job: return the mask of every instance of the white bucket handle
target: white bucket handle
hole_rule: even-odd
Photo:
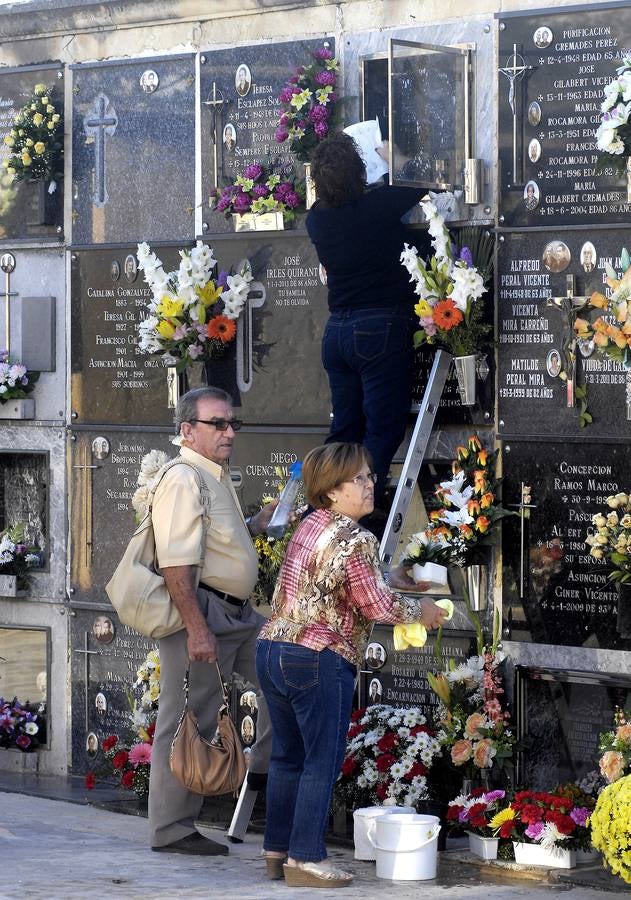
[[[366,837],[368,841],[374,849],[377,849],[377,845],[375,842],[374,838],[378,816],[372,816],[366,830]]]
[[[370,834],[371,828],[369,825],[368,834],[368,838],[373,847],[378,850],[385,852],[407,853],[416,852],[438,838],[441,828],[440,822],[432,826],[429,836],[418,845],[404,850],[391,851],[386,848],[381,847],[373,841]]]

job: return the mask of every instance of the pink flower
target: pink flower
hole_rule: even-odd
[[[152,755],[152,745],[149,743],[139,743],[132,746],[129,751],[129,762],[135,767],[142,764],[150,764]]]
[[[609,783],[616,781],[622,776],[625,766],[625,762],[623,754],[617,751],[608,751],[604,753],[599,762],[600,771]]]
[[[453,763],[457,766],[462,765],[470,759],[473,751],[471,742],[466,740],[460,740],[455,742],[451,750],[451,758]]]
[[[479,730],[479,729],[483,727],[485,723],[485,716],[479,713],[474,713],[466,719],[464,733],[465,737],[470,739],[477,738],[483,737]]]
[[[619,726],[616,730],[616,737],[617,739],[631,744],[631,724],[626,724]]]
[[[479,741],[475,746],[473,754],[473,760],[475,765],[480,768],[487,768],[492,764],[492,760],[497,751],[490,739],[486,738]]]
[[[537,822],[531,823],[525,831],[525,835],[533,840],[538,840],[541,836],[543,832],[545,827],[544,822]]]
[[[576,807],[570,811],[569,816],[577,825],[581,826],[585,826],[588,819],[590,815],[590,811],[588,808],[580,807]]]

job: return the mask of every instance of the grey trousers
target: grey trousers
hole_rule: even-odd
[[[161,690],[152,754],[149,795],[150,846],[164,846],[195,832],[194,821],[199,814],[204,798],[187,790],[173,776],[169,767],[170,746],[184,705],[183,681],[188,662],[186,630],[182,630],[160,641]],[[216,636],[219,649],[218,660],[224,680],[228,681],[233,672],[237,672],[256,686],[258,707],[257,738],[250,756],[250,770],[259,773],[267,772],[271,746],[271,727],[264,697],[258,686],[255,668],[255,651],[257,636],[265,620],[247,603],[241,610],[201,587],[198,593],[201,608],[211,629]],[[216,665],[192,661],[190,669],[189,704],[197,716],[200,733],[209,739],[213,737],[216,729],[218,711],[223,701]]]

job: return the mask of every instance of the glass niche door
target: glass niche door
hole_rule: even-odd
[[[384,140],[389,140],[390,184],[453,191],[464,187],[466,161],[472,157],[472,112],[471,55],[475,45],[451,47],[390,39],[387,53],[363,58],[361,62],[362,119],[378,118]]]

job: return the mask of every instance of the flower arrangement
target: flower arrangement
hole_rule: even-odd
[[[600,124],[596,132],[596,146],[602,153],[598,166],[599,171],[606,165],[612,166],[616,172],[622,174],[625,169],[625,156],[631,154],[631,126],[628,121],[631,110],[629,103],[631,99],[631,57],[627,56],[623,58],[622,65],[616,68],[617,76],[604,89],[605,98],[601,105],[602,116]]]
[[[142,460],[137,480],[137,488],[132,497],[132,504],[135,514],[135,518],[138,525],[145,517],[150,493],[153,489],[160,471],[170,458],[164,451],[154,449],[145,455]]]
[[[607,560],[612,568],[608,575],[608,579],[618,584],[631,583],[631,495],[621,492],[605,499],[610,511],[595,514],[592,518],[593,532],[586,537],[585,542],[590,548],[590,555],[597,560]]]
[[[336,797],[351,808],[381,804],[416,806],[429,797],[427,776],[434,760],[440,753],[440,744],[419,708],[398,709],[381,703],[353,712],[348,732],[346,752],[335,790]]]
[[[593,322],[581,317],[574,318],[574,331],[577,337],[584,340],[593,340],[598,351],[619,363],[626,363],[629,359],[629,349],[631,345],[631,261],[628,251],[623,247],[620,260],[623,275],[619,280],[617,274],[610,264],[606,262],[606,283],[612,291],[611,297],[607,297],[599,292],[593,292],[586,305],[586,309],[593,308],[601,311],[601,315]]]
[[[448,804],[447,821],[483,837],[494,837],[490,823],[492,818],[499,811],[499,807],[503,805],[506,795],[504,790],[485,791],[484,788],[477,788],[466,794],[461,794]]]
[[[11,361],[7,350],[0,350],[0,405],[14,399],[23,399],[32,391],[39,376],[38,372],[28,371],[24,365],[19,362]]]
[[[36,705],[27,702],[23,703],[16,698],[10,700],[0,697],[0,748],[16,748],[24,752],[33,752],[41,743],[45,743],[45,721],[43,717],[44,704]]]
[[[55,88],[41,83],[34,86],[32,97],[17,114],[11,131],[4,139],[5,143],[10,149],[10,155],[4,163],[7,172],[16,182],[37,179],[52,180],[52,184],[63,175],[63,131],[61,114],[57,112],[54,102]]]
[[[443,218],[428,195],[420,203],[428,223],[434,254],[426,264],[416,249],[405,244],[400,261],[410,275],[410,281],[415,283],[415,291],[419,299],[414,308],[421,326],[414,336],[415,346],[437,343],[458,357],[474,354],[479,351],[482,340],[492,328],[483,322],[483,304],[479,302],[486,289],[483,276],[474,264],[472,250],[464,245],[455,259],[451,238]],[[488,256],[487,243],[478,242],[478,248],[484,247],[484,256]]]
[[[215,209],[228,215],[232,214],[282,212],[284,221],[289,222],[295,218],[295,210],[304,204],[305,184],[298,184],[292,176],[286,177],[271,171],[259,163],[253,163],[245,168],[242,174],[238,175],[232,184],[217,192]]]
[[[498,451],[490,451],[483,447],[477,435],[471,435],[466,446],[457,446],[456,459],[452,464],[453,479],[441,482],[435,492],[438,507],[429,513],[430,524],[425,533],[429,542],[447,544],[450,550],[450,561],[455,565],[463,566],[470,564],[481,546],[488,544],[502,518],[513,513],[502,508],[497,499],[499,483],[495,475]]]
[[[166,274],[161,261],[146,243],[139,244],[137,254],[139,268],[145,272],[145,281],[151,289],[153,295],[148,304],[148,315],[138,325],[140,351],[144,353],[161,353],[165,366],[175,366],[180,373],[194,360],[208,361],[222,355],[227,347],[236,337],[237,320],[244,306],[252,279],[251,269],[247,261],[241,273],[233,274],[223,271],[215,278],[210,276],[217,264],[211,248],[198,240],[194,249],[180,251],[181,260],[178,270]]]
[[[612,783],[620,779],[628,770],[631,763],[631,714],[617,707],[614,714],[614,730],[600,733],[598,745],[602,755],[599,761],[599,770],[608,783]]]
[[[629,836],[631,832],[631,776],[625,776],[605,788],[600,795],[591,818],[592,843],[595,848],[602,852],[606,865],[617,875],[631,885],[631,859],[629,853]]]
[[[297,514],[295,520],[290,520],[287,529],[282,537],[276,538],[270,536],[264,532],[257,534],[254,538],[254,544],[258,557],[258,579],[252,595],[255,605],[260,606],[271,602],[280,568],[286,553],[287,546],[300,521],[300,504],[304,499],[300,494],[297,499]],[[275,474],[278,480],[276,485],[279,497],[284,488],[287,475],[287,470],[281,467],[275,467]],[[271,495],[263,495],[260,506],[264,506],[276,499]],[[258,504],[253,512],[258,510]]]
[[[399,563],[412,570],[412,577],[417,581],[422,579],[416,577],[417,573],[416,569],[429,562],[445,566],[450,562],[452,553],[451,547],[442,534],[437,535],[431,532],[425,531],[412,534]]]
[[[9,527],[0,533],[0,575],[8,575],[15,576],[17,580],[17,588],[21,590],[27,588],[29,580],[29,571],[40,565],[40,557],[37,548],[28,544],[25,535],[25,526],[21,523]]]
[[[149,652],[145,660],[138,670],[134,688],[140,695],[139,699],[130,698],[131,712],[130,717],[131,727],[126,738],[111,734],[105,738],[102,745],[105,758],[105,764],[98,774],[107,777],[114,777],[121,788],[134,791],[140,798],[148,795],[153,740],[160,696],[160,662],[158,649]],[[88,790],[93,789],[97,782],[97,772],[91,771],[86,774],[85,785]]]
[[[509,806],[495,814],[490,821],[490,825],[495,834],[504,839],[509,838],[519,842],[538,844],[547,849],[555,847],[570,850],[588,850],[591,846],[589,822],[591,811],[590,807],[577,805],[571,796],[564,794],[524,790],[516,793]]]
[[[337,98],[336,88],[339,69],[339,62],[330,49],[325,45],[312,53],[312,61],[305,66],[299,66],[279,93],[281,112],[275,135],[276,140],[280,145],[288,141],[291,150],[302,162],[309,162],[317,144],[327,136],[337,118],[336,102]]]

